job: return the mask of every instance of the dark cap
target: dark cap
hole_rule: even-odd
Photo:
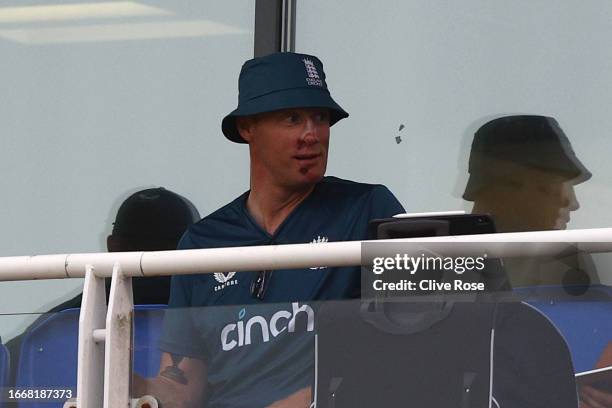
[[[246,116],[283,109],[313,107],[328,108],[330,112],[330,126],[349,115],[331,97],[325,79],[322,62],[316,56],[286,52],[276,53],[246,61],[242,67],[239,78],[239,90],[238,107],[224,118],[222,122],[222,131],[229,140],[239,143],[246,143],[239,134],[235,124],[235,117]]]
[[[160,187],[139,191],[133,194],[124,201],[119,208],[113,228],[113,235],[135,238],[141,238],[178,241],[189,226],[200,219],[199,213],[193,204],[185,198],[173,192]]]
[[[531,115],[515,115],[498,118],[490,121],[478,129],[474,136],[469,161],[469,171],[470,175],[463,198],[472,202],[475,193],[496,180],[512,177],[513,166],[521,166],[560,176],[577,184],[589,179],[591,174],[576,156],[567,137],[555,119],[550,117]]]

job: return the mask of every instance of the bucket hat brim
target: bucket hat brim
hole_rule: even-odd
[[[225,136],[231,141],[238,143],[247,143],[239,134],[235,121],[236,117],[247,116],[286,109],[297,108],[328,108],[330,111],[330,126],[334,125],[336,122],[349,116],[331,97],[329,93],[326,89],[304,87],[281,90],[273,92],[253,98],[240,104],[238,108],[225,116],[222,122],[222,130]]]
[[[477,194],[481,191],[505,180],[512,179],[511,175],[507,174],[500,174],[496,172],[490,172],[493,174],[482,174],[479,172],[471,172],[469,176],[464,192],[462,196],[465,201],[475,201]],[[577,185],[589,180],[592,176],[591,172],[575,157],[576,162],[571,163],[564,172],[554,171],[548,168],[539,168],[538,170],[542,172],[547,172],[561,177],[567,181],[571,181],[572,185]]]

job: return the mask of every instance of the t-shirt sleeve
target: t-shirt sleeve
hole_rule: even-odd
[[[202,345],[203,344],[193,323],[193,317],[197,312],[194,307],[191,307],[191,285],[186,276],[172,276],[169,306],[165,313],[164,318],[162,332],[160,339],[160,350],[183,356],[208,360],[208,354]]]
[[[159,345],[161,350],[174,354],[207,360],[208,354],[205,349],[193,322],[193,315],[197,313],[192,303],[192,289],[194,276],[188,275],[173,275],[171,281],[170,294],[168,308],[165,313],[161,336]],[[187,232],[180,241],[177,249],[192,249],[194,247],[188,232]]]
[[[376,185],[372,191],[371,204],[371,219],[380,218],[388,218],[398,214],[405,213],[404,208],[390,190],[385,185]]]

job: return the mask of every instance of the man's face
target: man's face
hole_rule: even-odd
[[[287,109],[261,114],[246,118],[239,118],[237,124],[241,135],[250,145],[252,177],[258,182],[270,183],[289,189],[302,189],[313,185],[322,179],[326,170],[330,131],[329,116],[329,110],[324,108],[298,108]]]
[[[527,216],[532,218],[531,222],[537,230],[547,230],[551,229],[562,230],[566,229],[570,219],[570,212],[577,210],[579,206],[574,190],[574,183],[556,176],[551,176],[546,182],[539,181],[532,184],[531,189],[527,189],[528,195],[521,197],[523,205],[530,207],[531,213]]]
[[[514,172],[515,180],[501,179],[478,192],[475,205],[479,211],[492,213],[500,232],[555,230],[565,230],[570,220],[570,213],[580,208],[574,190],[575,181],[566,179],[565,177],[532,169],[527,170],[518,168]]]
[[[574,185],[572,181],[564,181],[560,187],[561,207],[558,212],[557,217],[556,223],[554,228],[561,230],[566,229],[568,224],[570,220],[570,212],[579,209],[579,204],[577,198],[575,194]]]

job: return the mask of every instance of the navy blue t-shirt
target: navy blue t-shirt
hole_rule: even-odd
[[[160,344],[162,350],[175,354],[205,360],[208,368],[208,407],[263,407],[311,384],[315,310],[305,302],[359,297],[360,267],[320,267],[273,272],[269,277],[263,301],[251,295],[251,285],[258,271],[177,276],[173,277],[168,311]],[[346,241],[366,239],[368,221],[375,218],[386,218],[405,211],[386,186],[357,183],[333,177],[325,177],[312,192],[285,220],[272,236],[254,221],[246,207],[248,192],[191,227],[180,242],[179,249],[209,248]]]

